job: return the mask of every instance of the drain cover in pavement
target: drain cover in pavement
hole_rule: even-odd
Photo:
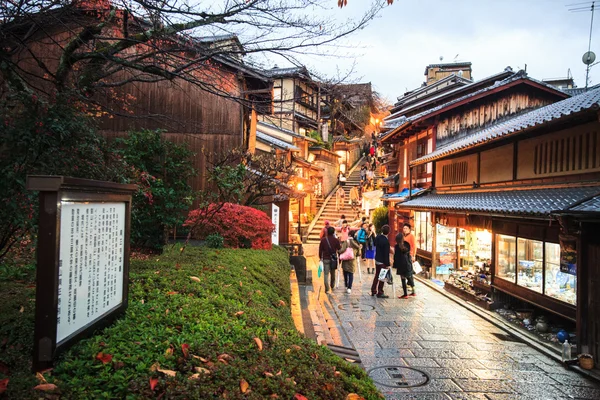
[[[357,304],[351,303],[353,304],[342,304],[338,305],[338,308],[343,311],[371,311],[375,309],[375,307],[368,305],[356,303]]]
[[[407,388],[423,386],[429,383],[430,379],[426,372],[413,368],[402,366],[382,366],[373,368],[368,371],[368,375],[372,378],[375,383],[388,387],[401,388]]]

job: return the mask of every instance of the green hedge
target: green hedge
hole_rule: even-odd
[[[52,371],[44,375],[49,383],[56,384],[62,399],[157,398],[181,399],[238,398],[263,399],[275,394],[281,399],[292,399],[297,392],[309,399],[345,399],[349,393],[356,393],[368,399],[382,398],[363,370],[339,358],[323,347],[297,333],[289,309],[290,290],[288,253],[279,248],[270,251],[258,250],[188,248],[181,254],[178,248],[146,261],[132,261],[129,306],[126,315],[110,327],[79,343],[61,357]],[[28,335],[29,342],[21,346],[20,353],[30,354],[33,302],[27,302],[32,290],[16,287],[14,293],[17,300],[0,305],[0,334],[5,335],[11,328],[4,323],[19,321],[17,336],[9,339],[6,348],[14,346]],[[12,372],[5,396],[9,398],[38,398],[32,388],[37,382],[22,357],[5,357],[8,352],[0,352],[0,358]],[[96,358],[99,352],[113,357],[106,365]],[[158,365],[162,369],[177,372],[173,378],[155,370]],[[187,379],[197,372],[196,367],[203,368],[196,379]],[[19,307],[24,301],[28,309],[21,314]],[[189,345],[189,355],[185,356],[182,345]],[[263,348],[261,352],[254,338],[260,338]],[[243,381],[248,382],[248,389],[242,394]],[[153,391],[149,382],[158,379]]]

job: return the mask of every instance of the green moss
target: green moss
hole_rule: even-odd
[[[177,246],[147,261],[133,261],[131,266],[129,306],[125,316],[108,328],[77,344],[59,358],[53,371],[45,376],[49,382],[58,385],[63,399],[155,398],[162,394],[168,399],[199,398],[238,398],[262,399],[276,393],[281,399],[290,399],[298,392],[310,399],[345,399],[348,393],[357,393],[368,399],[382,398],[364,371],[334,355],[327,349],[300,335],[295,329],[289,308],[290,290],[288,253],[280,247],[270,251],[224,249],[188,248],[182,253]],[[12,368],[21,368],[18,374],[13,370],[7,394],[9,398],[36,398],[31,388],[36,384],[24,357],[4,351],[0,355],[2,361],[10,361]],[[29,341],[24,355],[31,354],[32,316],[23,315],[25,323],[17,333],[23,343]],[[14,301],[10,301],[11,315],[19,312],[18,305],[30,298],[32,289],[16,287]],[[177,371],[176,377],[169,377],[151,369],[157,363],[163,369]],[[187,379],[195,373],[194,367],[202,367],[211,371],[195,380]],[[99,352],[112,355],[112,362],[103,364],[95,358]],[[240,379],[248,382],[250,390],[243,395],[240,390]],[[1,332],[8,332],[15,320],[6,320],[9,325],[2,324]],[[189,344],[189,358],[184,357],[181,344]],[[158,377],[158,383],[153,392],[148,381]],[[258,350],[254,337],[261,338],[263,350]],[[226,363],[217,360],[221,354],[229,354]],[[2,315],[5,319],[5,304],[3,300]],[[6,356],[22,358],[13,361]],[[207,359],[207,363],[191,355]],[[13,382],[16,376],[21,377],[19,382]]]

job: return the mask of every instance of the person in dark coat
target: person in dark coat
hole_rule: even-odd
[[[335,271],[337,268],[338,261],[337,254],[341,247],[339,240],[334,235],[336,229],[330,225],[327,229],[327,235],[321,239],[319,247],[319,257],[323,264],[324,279],[325,293],[327,294],[335,288]],[[332,255],[334,255],[335,259],[332,259]]]
[[[371,289],[371,295],[380,298],[388,298],[389,296],[384,294],[383,288],[384,286],[384,282],[379,280],[379,275],[382,269],[390,269],[390,244],[387,236],[389,235],[390,229],[389,225],[384,225],[380,234],[376,237],[374,242],[375,246],[375,274]]]
[[[396,236],[396,242],[394,256],[394,262],[393,266],[396,270],[396,274],[401,276],[403,295],[398,297],[401,299],[405,299],[409,297],[407,290],[407,283],[411,288],[411,292],[410,296],[416,296],[413,273],[410,244],[404,239],[404,234],[400,233]]]

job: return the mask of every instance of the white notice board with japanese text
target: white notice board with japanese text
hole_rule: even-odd
[[[126,211],[124,203],[91,203],[61,202],[58,286],[57,332],[56,342],[59,344],[73,334],[91,324],[122,304],[123,300],[123,279]]]

